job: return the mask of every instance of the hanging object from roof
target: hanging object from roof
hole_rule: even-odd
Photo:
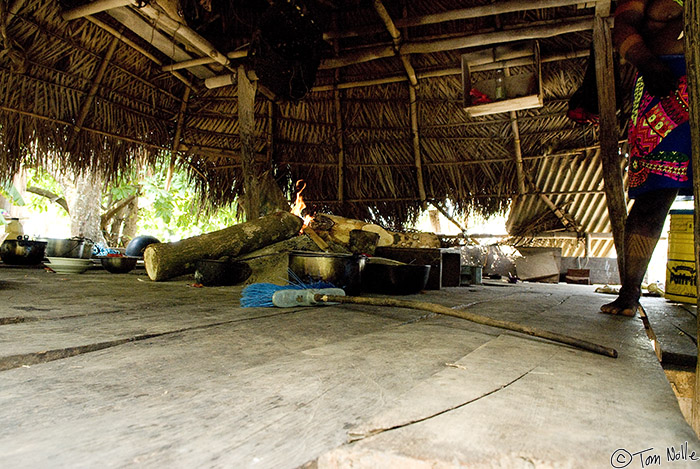
[[[258,30],[254,33],[248,57],[260,83],[281,100],[300,100],[310,91],[313,86],[323,51],[329,46],[323,41],[322,32],[316,21],[305,7],[298,1],[278,1],[272,3],[262,17]]]

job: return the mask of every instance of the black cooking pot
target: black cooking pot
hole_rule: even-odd
[[[366,258],[362,256],[346,254],[299,251],[292,251],[289,256],[289,268],[303,283],[308,284],[320,281],[331,283],[336,287],[344,289],[347,295],[356,295],[360,293],[361,281],[361,273]],[[295,279],[290,275],[290,281],[295,281]]]
[[[362,283],[363,291],[394,295],[405,295],[418,293],[425,288],[429,276],[431,265],[415,265],[409,264],[397,265],[377,263],[368,263],[363,270]]]
[[[44,257],[47,242],[30,240],[26,237],[19,236],[16,240],[5,240],[0,247],[0,257],[4,263],[15,265],[33,265],[41,263]]]

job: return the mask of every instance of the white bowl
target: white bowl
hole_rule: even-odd
[[[79,274],[84,272],[92,265],[92,261],[90,259],[55,257],[46,257],[49,261],[49,267],[57,273],[64,274],[74,273]]]

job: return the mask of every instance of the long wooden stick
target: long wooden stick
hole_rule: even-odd
[[[391,298],[377,298],[346,296],[338,296],[315,294],[315,301],[360,304],[378,306],[387,306],[416,309],[456,317],[480,324],[513,331],[528,335],[537,337],[568,345],[597,354],[617,358],[618,354],[615,349],[603,346],[568,336],[544,330],[521,325],[513,322],[494,319],[468,312],[453,309],[437,304],[411,300],[402,300]]]

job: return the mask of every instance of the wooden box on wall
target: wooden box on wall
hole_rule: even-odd
[[[543,96],[539,45],[537,41],[528,42],[513,46],[502,46],[477,52],[462,55],[461,59],[464,100],[464,109],[473,117],[505,112],[542,107],[543,103]],[[491,79],[476,81],[472,78],[475,71],[495,70],[504,69],[505,73],[505,99],[496,100],[496,79]],[[508,71],[509,67],[534,64],[534,71],[510,75]],[[471,93],[472,89],[486,95],[490,102],[478,103]]]

